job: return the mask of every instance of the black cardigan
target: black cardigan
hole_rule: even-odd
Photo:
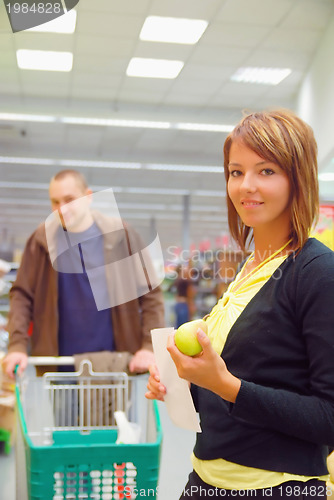
[[[194,452],[198,458],[206,460],[221,458],[245,466],[309,476],[327,474],[326,460],[330,447],[334,447],[334,252],[315,239],[310,238],[297,256],[291,255],[286,259],[248,304],[230,330],[221,355],[225,361],[230,372],[242,380],[240,391],[234,404],[228,403],[212,392],[193,385],[191,389],[196,408],[200,413],[202,432],[197,434]]]

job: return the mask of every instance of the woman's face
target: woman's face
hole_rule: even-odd
[[[290,225],[290,183],[287,174],[282,170],[280,166],[264,159],[248,147],[240,140],[232,141],[229,158],[229,177],[227,187],[230,198],[238,214],[246,226],[252,227],[255,231],[259,229],[263,229],[267,231],[289,231]]]

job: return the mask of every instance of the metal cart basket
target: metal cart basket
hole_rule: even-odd
[[[143,392],[146,380],[143,376],[130,377],[125,373],[94,373],[89,362],[84,362],[86,366],[81,365],[79,372],[67,372],[47,373],[42,377],[24,376],[16,385],[18,431],[16,441],[17,500],[64,500],[81,499],[112,500],[131,499],[142,496],[156,498],[162,437],[162,433],[157,406],[155,402],[145,400]],[[114,413],[117,409],[125,412],[128,420],[141,429],[141,437],[137,444],[126,444],[116,443],[118,433]]]

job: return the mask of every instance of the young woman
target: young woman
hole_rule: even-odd
[[[197,357],[184,356],[176,347],[173,338],[169,338],[168,349],[180,376],[190,382],[193,399],[200,416],[202,432],[198,434],[192,457],[193,470],[181,498],[267,496],[274,498],[325,498],[328,474],[326,460],[334,441],[334,252],[309,235],[318,214],[317,146],[311,128],[289,110],[248,114],[235,128],[224,143],[224,163],[230,232],[243,250],[253,243],[254,250],[232,283],[206,319],[208,326],[208,337],[200,330],[196,333],[204,351]],[[146,398],[163,399],[165,392],[156,367],[151,366]]]

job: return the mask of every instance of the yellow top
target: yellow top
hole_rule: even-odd
[[[206,319],[208,326],[208,335],[215,351],[220,355],[224,345],[229,331],[245,307],[287,257],[286,255],[273,258],[274,254],[271,259],[263,263],[246,276],[240,278],[246,263]],[[291,480],[305,481],[316,478],[326,481],[328,476],[316,477],[303,476],[264,470],[240,465],[222,459],[208,460],[200,460],[192,453],[192,463],[194,469],[203,481],[215,487],[229,489],[259,489],[272,487]],[[251,255],[247,262],[253,257]]]

